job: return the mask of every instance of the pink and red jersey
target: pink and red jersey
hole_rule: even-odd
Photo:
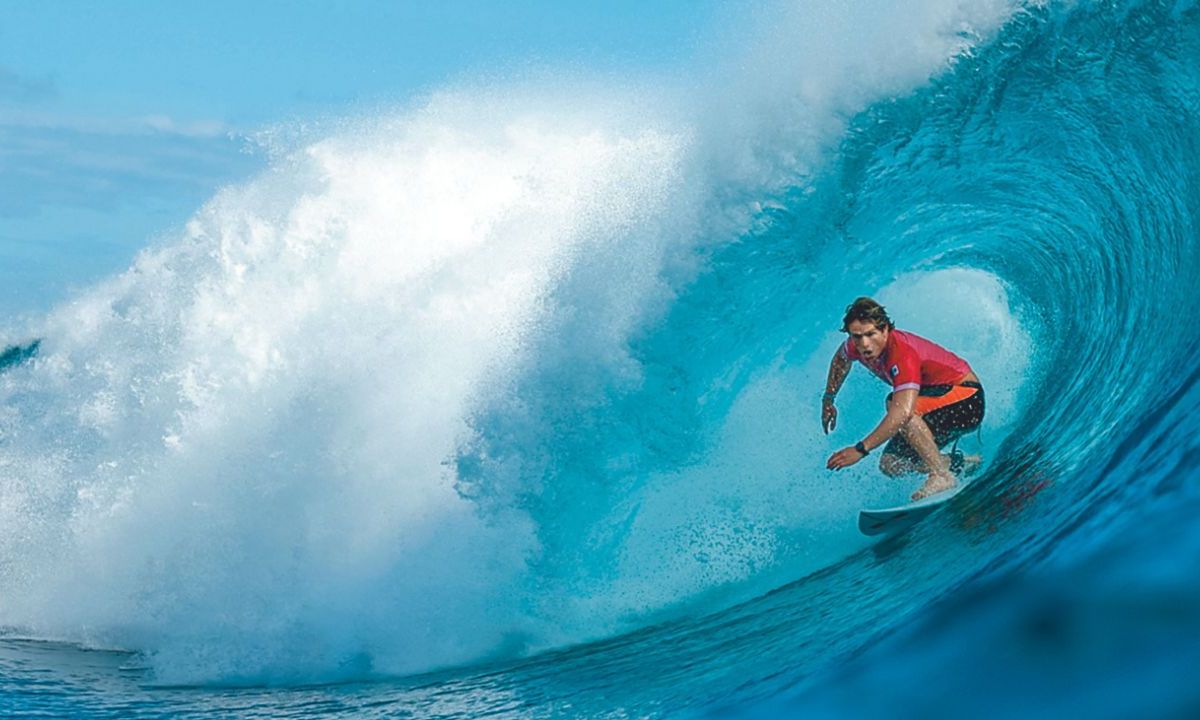
[[[909,389],[919,389],[923,386],[956,384],[972,370],[965,361],[949,351],[926,339],[911,333],[893,329],[890,333],[885,351],[876,360],[866,360],[857,352],[852,339],[848,339],[841,349],[849,359],[859,361],[873,373],[892,386],[894,391]]]

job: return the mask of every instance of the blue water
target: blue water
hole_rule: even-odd
[[[1191,316],[1200,291],[1200,9],[1191,1],[972,6],[934,2],[881,10],[843,3],[761,14],[693,77],[628,83],[570,78],[454,87],[398,113],[354,120],[280,150],[271,171],[220,191],[173,241],[148,248],[127,272],[6,333],[8,345],[42,344],[0,373],[0,715],[39,717],[894,717],[985,716],[1196,717],[1200,712],[1199,473],[1200,335]],[[902,536],[879,542],[856,533],[857,508],[901,500],[918,481],[888,481],[866,463],[830,476],[823,458],[864,434],[881,415],[883,386],[856,370],[842,395],[839,432],[820,434],[818,399],[844,305],[864,292],[881,298],[897,322],[963,353],[988,387],[989,417],[967,447],[985,454],[984,472],[945,509]]]

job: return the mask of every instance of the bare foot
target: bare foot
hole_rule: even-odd
[[[957,483],[957,479],[953,475],[946,473],[931,473],[922,487],[912,494],[911,499],[917,501],[938,493],[953,489]]]

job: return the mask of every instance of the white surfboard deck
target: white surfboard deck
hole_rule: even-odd
[[[961,480],[955,487],[914,502],[890,508],[878,509],[864,509],[859,512],[858,529],[865,535],[893,534],[910,527],[934,512],[959,493],[968,484]]]

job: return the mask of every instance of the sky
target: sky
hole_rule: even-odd
[[[254,175],[267,160],[247,138],[263,128],[405,102],[456,80],[562,66],[605,72],[665,70],[695,52],[714,23],[722,0],[393,0],[237,0],[107,0],[103,2],[56,0],[0,0],[0,315],[38,314],[97,280],[127,267],[138,250],[177,230],[220,186]]]

